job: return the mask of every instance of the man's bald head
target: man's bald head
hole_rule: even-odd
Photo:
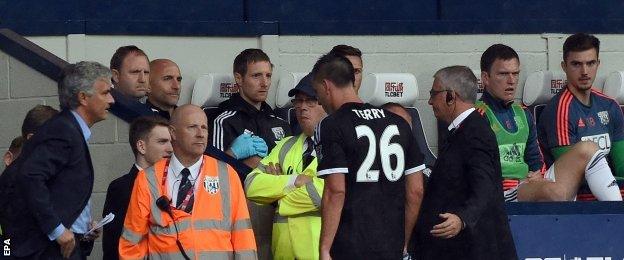
[[[174,110],[171,117],[170,122],[171,125],[175,125],[181,123],[179,122],[183,122],[185,118],[192,117],[197,117],[201,118],[203,117],[207,122],[206,116],[204,112],[201,108],[201,107],[191,104],[187,104],[181,106]]]
[[[157,59],[150,62],[150,92],[148,96],[149,102],[155,106],[163,110],[170,111],[175,107],[179,99],[182,78],[180,70],[176,63],[167,59]]]
[[[409,125],[411,128],[412,126],[412,118],[408,111],[401,105],[397,103],[390,102],[383,105],[382,108],[383,108],[399,116],[405,120]]]

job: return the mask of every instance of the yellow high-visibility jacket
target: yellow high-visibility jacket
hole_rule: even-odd
[[[274,259],[319,259],[319,244],[321,223],[320,210],[321,199],[324,183],[316,174],[317,162],[316,158],[303,170],[303,154],[306,135],[302,134],[298,136],[291,136],[283,139],[277,143],[268,156],[262,159],[258,167],[246,177],[245,184],[246,195],[248,199],[257,203],[266,204],[277,202],[277,206],[273,224],[272,243],[272,251]],[[305,174],[312,177],[312,182],[298,188],[294,187],[294,180],[298,174]],[[281,175],[268,174],[266,169],[270,163],[279,163],[282,171]]]

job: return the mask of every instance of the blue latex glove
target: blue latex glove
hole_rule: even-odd
[[[265,141],[261,138],[257,136],[252,136],[254,148],[256,151],[256,155],[257,155],[262,158],[266,157],[268,152],[268,147]]]
[[[254,144],[254,139],[251,134],[245,133],[237,137],[232,143],[230,148],[236,159],[245,159],[252,156],[256,155],[256,150]]]

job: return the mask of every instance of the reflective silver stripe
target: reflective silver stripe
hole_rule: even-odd
[[[216,220],[196,220],[193,225],[196,230],[217,230],[230,231],[231,227],[223,225],[222,221]]]
[[[181,252],[172,252],[168,253],[164,252],[150,252],[149,257],[150,260],[161,260],[159,259],[166,260],[175,260],[184,259],[184,258]],[[191,259],[195,259],[195,255],[193,251],[185,248],[185,252],[189,257]]]
[[[280,215],[276,213],[274,216],[274,218],[273,223],[286,223],[288,222],[288,218]]]
[[[319,208],[321,204],[321,197],[318,192],[315,186],[314,185],[313,181],[308,183],[305,186],[309,196],[312,201],[312,202],[316,208]]]
[[[238,220],[235,221],[232,227],[232,231],[239,230],[250,229],[253,227],[249,218],[246,219],[242,219]]]
[[[298,138],[299,137],[293,136],[287,140],[281,148],[279,152],[279,157],[278,157],[280,165],[281,167],[282,165],[283,168],[286,155],[290,150],[295,143],[297,142]]]
[[[150,208],[151,212],[151,216],[153,223],[157,225],[164,226],[164,222],[161,217],[161,211],[156,204],[157,199],[160,197],[160,193],[158,189],[159,184],[154,170],[154,165],[145,169],[145,175],[147,179],[150,193],[151,195],[151,203]]]
[[[231,189],[230,189],[228,169],[226,163],[219,160],[217,160],[217,164],[219,180],[221,199],[222,215],[223,213],[222,222],[223,226],[230,227],[231,229],[231,214],[230,195]]]
[[[158,235],[175,235],[176,231],[175,227],[172,223],[170,226],[164,227],[156,225],[150,225],[150,230],[153,234]],[[176,223],[179,232],[181,233],[185,231],[190,228],[190,220],[187,219]]]
[[[198,253],[198,259],[202,259],[219,260],[223,259],[224,260],[229,260],[234,259],[234,257],[233,252],[229,251],[203,251]]]
[[[249,173],[245,179],[244,183],[245,187],[244,186],[245,190],[247,190],[255,178],[258,174],[259,173],[255,173],[251,172],[253,173]],[[264,172],[266,172],[266,170],[261,170]]]
[[[203,251],[198,253],[198,259],[223,260],[229,260],[234,259],[239,260],[254,260],[258,259],[257,256],[257,252],[254,250],[244,250],[242,251],[238,251],[234,252],[228,251]]]
[[[123,228],[122,237],[126,240],[135,245],[139,243],[143,238],[143,236],[142,235],[135,232],[126,228]]]
[[[258,259],[257,254],[258,253],[254,250],[245,250],[243,251],[236,251],[234,254],[235,259],[248,260],[248,259],[253,260]]]

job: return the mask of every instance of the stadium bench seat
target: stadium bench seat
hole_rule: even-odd
[[[196,81],[193,88],[191,100],[192,104],[200,106],[209,114],[217,109],[219,104],[220,103],[228,99],[234,93],[238,93],[238,87],[235,82],[231,73],[208,73],[210,74],[201,75]]]
[[[624,71],[616,71],[609,74],[605,81],[603,89],[603,93],[609,96],[614,98],[618,103],[624,112],[624,106],[621,104],[624,104]]]

